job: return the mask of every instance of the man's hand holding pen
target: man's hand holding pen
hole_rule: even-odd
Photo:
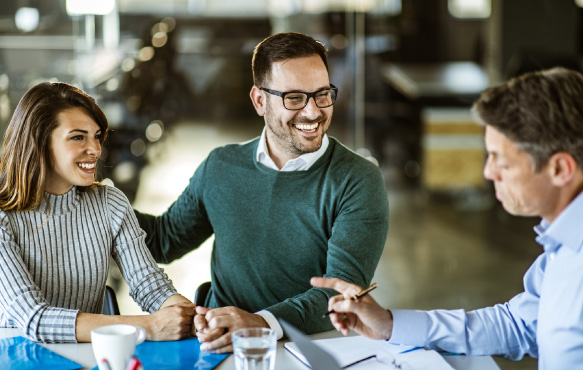
[[[367,293],[374,288],[372,286],[364,290],[358,286],[336,278],[325,278],[315,277],[311,279],[311,285],[315,287],[333,289],[342,294],[330,298],[328,305],[330,312],[329,316],[332,323],[336,329],[345,335],[349,335],[349,330],[351,329],[362,335],[374,339],[389,339],[392,333],[393,321],[391,312],[383,308]]]

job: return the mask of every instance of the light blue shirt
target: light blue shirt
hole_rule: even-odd
[[[539,369],[583,369],[583,194],[581,192],[551,224],[544,219],[535,229],[538,235],[536,241],[543,246],[544,252],[536,260],[524,276],[524,292],[519,294],[506,303],[469,312],[462,310],[444,310],[424,311],[392,310],[394,321],[393,334],[389,343],[405,344],[471,355],[500,355],[507,358],[518,360],[526,354],[539,358]]]

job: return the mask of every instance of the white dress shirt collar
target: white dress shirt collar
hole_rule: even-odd
[[[269,168],[280,171],[293,171],[308,170],[326,151],[329,144],[329,140],[326,134],[323,135],[321,147],[315,152],[303,154],[297,158],[289,160],[280,170],[270,156],[266,141],[266,131],[265,127],[260,138],[257,150],[256,159],[259,163]]]

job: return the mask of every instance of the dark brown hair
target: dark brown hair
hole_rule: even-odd
[[[289,59],[314,56],[319,55],[328,71],[328,65],[326,49],[322,43],[307,35],[294,32],[286,32],[272,35],[266,38],[255,47],[252,60],[253,81],[255,86],[260,87],[266,87],[265,84],[269,82],[270,73],[273,64],[280,61]]]
[[[494,128],[516,143],[518,147],[531,155],[537,172],[543,167],[554,153],[565,152],[571,155],[579,165],[583,168],[583,76],[580,72],[558,67],[548,70],[528,73],[513,79],[502,85],[485,91],[473,105],[472,110],[483,123]]]
[[[25,93],[18,104],[5,133],[0,162],[0,209],[20,211],[32,209],[41,204],[44,197],[44,186],[51,163],[50,158],[50,142],[51,134],[60,124],[58,117],[59,113],[72,108],[82,108],[97,123],[101,130],[100,141],[102,145],[107,136],[108,124],[106,117],[93,98],[78,88],[65,83],[55,83],[43,82],[33,87]],[[82,192],[90,187],[78,187]]]

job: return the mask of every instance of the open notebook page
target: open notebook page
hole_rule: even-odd
[[[399,354],[410,350],[414,348],[413,346],[403,346],[390,344],[384,341],[370,339],[363,336],[350,336],[346,337],[342,337],[325,339],[313,340],[312,343],[317,345],[333,356],[342,368],[344,368],[373,357],[380,353]],[[299,350],[297,346],[294,342],[288,342],[283,346],[303,362],[307,364],[309,363]]]

